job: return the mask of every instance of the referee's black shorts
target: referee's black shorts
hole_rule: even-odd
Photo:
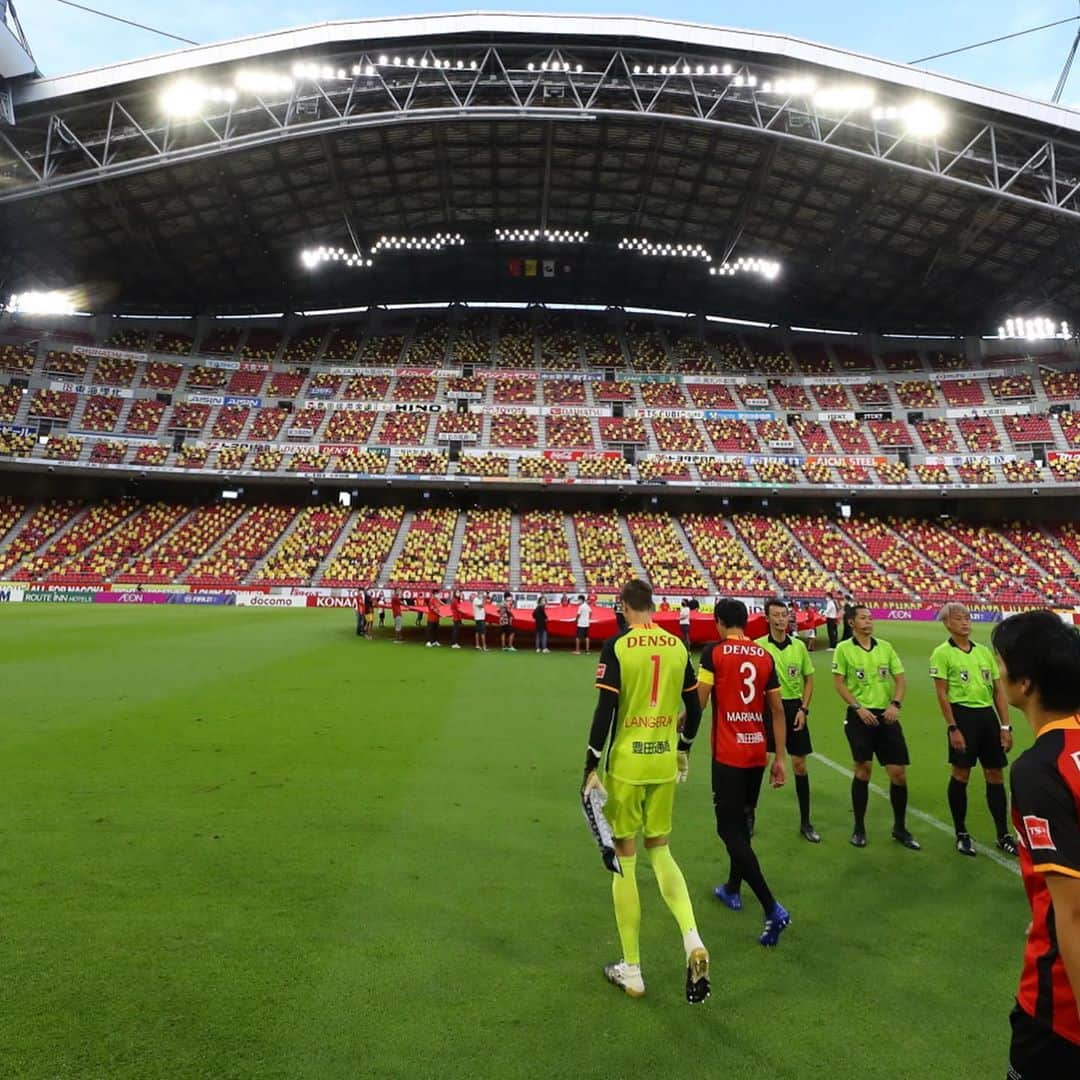
[[[796,714],[801,705],[801,699],[784,699],[783,704],[786,722],[786,743],[787,753],[792,756],[803,757],[809,756],[813,751],[808,722],[799,732],[794,729]],[[767,748],[770,753],[775,753],[775,741],[772,724],[771,715],[767,711],[764,720]]]
[[[722,764],[713,760],[712,765],[712,783],[714,810],[718,835],[723,837],[726,831],[739,828],[747,829],[746,811],[756,809],[765,770],[762,766],[745,768]]]
[[[1001,769],[1007,765],[1007,756],[1001,745],[1000,720],[992,707],[971,707],[955,703],[952,707],[953,716],[966,744],[964,751],[957,751],[949,744],[948,764],[969,770],[978,762],[986,769]]]
[[[1009,1058],[1008,1080],[1063,1080],[1067,1077],[1080,1076],[1080,1046],[1065,1039],[1034,1019],[1016,1005],[1011,1014],[1012,1035]]]
[[[868,762],[876,758],[881,766],[910,764],[909,752],[900,722],[886,724],[882,719],[885,709],[869,709],[880,720],[876,726],[870,726],[863,722],[853,708],[848,708],[844,726],[854,762]]]

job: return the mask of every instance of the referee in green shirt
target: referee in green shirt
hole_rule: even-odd
[[[854,830],[849,842],[858,849],[866,846],[865,816],[874,756],[885,768],[890,778],[890,799],[894,815],[893,838],[908,849],[920,851],[920,846],[905,825],[907,801],[906,770],[910,757],[899,719],[906,687],[903,665],[891,644],[873,637],[873,620],[868,606],[856,604],[844,620],[852,635],[841,642],[834,651],[832,669],[835,690],[848,706],[844,728],[853,756],[852,802],[854,815]]]
[[[771,598],[765,603],[765,613],[769,630],[766,636],[756,641],[772,656],[780,688],[787,728],[787,750],[791,756],[800,815],[800,833],[809,843],[820,843],[821,838],[810,822],[810,789],[806,760],[813,750],[807,721],[814,688],[814,668],[805,644],[789,631],[790,612],[787,605],[779,598]],[[768,752],[775,752],[774,739],[771,723],[766,723],[765,728]]]
[[[960,602],[945,604],[938,616],[949,632],[947,640],[935,648],[930,658],[930,670],[942,715],[947,726],[951,775],[948,787],[948,801],[956,832],[956,851],[962,855],[975,856],[975,846],[966,826],[967,790],[971,770],[977,761],[982,765],[986,783],[986,798],[995,827],[998,848],[1012,855],[1017,853],[1016,844],[1008,829],[1008,813],[1003,771],[1013,742],[1007,703],[996,658],[990,648],[971,640],[971,620],[967,607]]]

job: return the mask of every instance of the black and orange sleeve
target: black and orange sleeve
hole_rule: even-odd
[[[1056,873],[1080,880],[1080,821],[1077,814],[1077,798],[1080,792],[1071,789],[1056,761],[1036,760],[1027,762],[1018,761],[1011,774],[1014,805],[1021,823],[1021,839],[1030,852],[1034,870],[1042,874]],[[1038,744],[1035,750],[1043,750]]]

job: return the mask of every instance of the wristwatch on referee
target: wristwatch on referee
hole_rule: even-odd
[[[1004,732],[1012,733],[1013,729],[1011,724],[1004,724],[1000,726],[1000,730]]]
[[[800,704],[797,711],[803,711],[804,715],[809,716],[809,709],[806,705]]]
[[[902,709],[902,702],[895,698],[891,700],[890,704],[898,710],[898,711]]]
[[[958,725],[953,723],[948,725],[947,732],[950,734],[959,730]]]

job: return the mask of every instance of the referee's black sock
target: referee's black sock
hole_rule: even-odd
[[[855,832],[865,832],[865,816],[868,804],[869,781],[860,780],[856,777],[852,779],[851,793],[854,818]]]
[[[1004,784],[998,784],[986,783],[986,796],[988,805],[995,824],[997,837],[1005,836],[1008,832],[1007,807],[1007,799]]]
[[[890,783],[890,799],[894,814],[894,821],[896,829],[901,831],[905,829],[905,820],[908,794],[906,785],[899,785]]]
[[[948,789],[948,802],[954,825],[957,834],[966,833],[967,791],[967,784],[952,777],[949,782]],[[988,786],[988,802],[989,800],[989,784]]]
[[[810,788],[808,775],[795,775],[795,785],[799,808],[800,812],[801,824],[809,824],[810,820]]]

